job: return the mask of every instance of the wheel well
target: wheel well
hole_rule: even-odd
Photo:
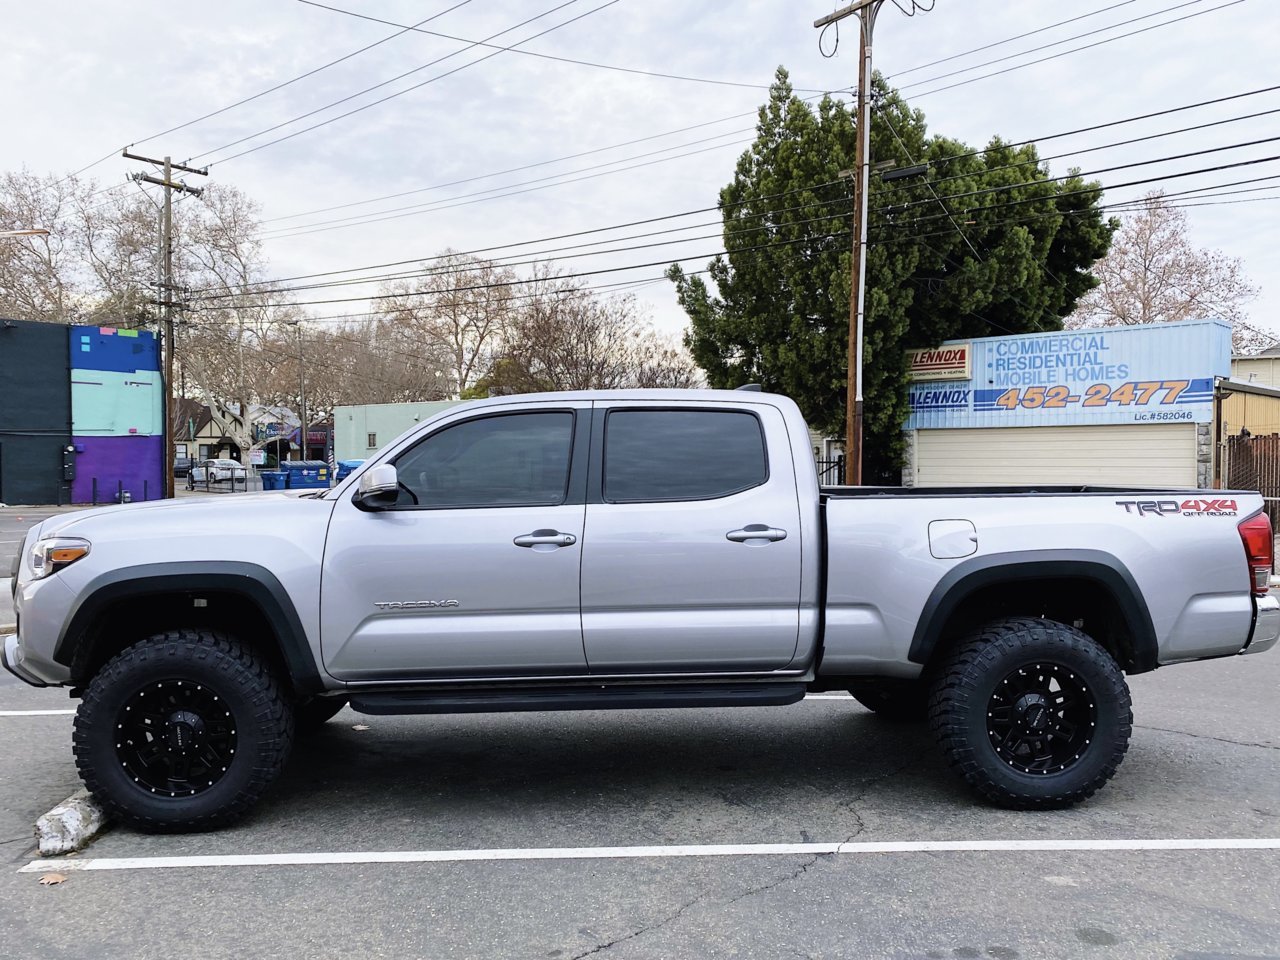
[[[1138,673],[1155,667],[1146,664],[1135,641],[1133,626],[1113,591],[1105,583],[1085,577],[1046,577],[993,583],[975,589],[956,604],[943,623],[926,665],[926,670],[933,666],[968,633],[985,623],[1011,616],[1029,616],[1051,620],[1075,626],[1103,646],[1127,673]]]
[[[182,628],[213,629],[228,634],[257,653],[270,668],[284,688],[296,691],[295,679],[283,654],[281,641],[264,610],[253,598],[233,591],[212,590],[195,593],[174,591],[143,595],[132,595],[109,601],[75,640],[76,655],[71,665],[73,679],[77,685],[84,685],[114,656],[132,644],[160,632]]]

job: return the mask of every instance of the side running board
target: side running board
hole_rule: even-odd
[[[792,704],[804,698],[807,686],[802,682],[740,684],[674,684],[663,686],[628,684],[607,684],[461,691],[457,690],[372,693],[354,693],[348,702],[356,712],[375,715],[619,709],[648,709],[694,707],[770,706]]]

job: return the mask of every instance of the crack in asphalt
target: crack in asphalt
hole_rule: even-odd
[[[788,881],[796,879],[806,872],[822,858],[831,856],[834,854],[815,854],[797,868],[788,874],[760,886],[749,889],[725,902],[725,907],[746,898],[766,891]]]
[[[569,959],[578,960],[610,949],[618,944],[634,939],[644,934],[661,928],[675,921],[689,909],[706,897],[705,893],[699,895],[683,904],[676,910],[660,920],[613,940],[595,946]]]
[[[1162,727],[1134,724],[1134,728],[1170,733],[1198,739],[1205,739],[1228,744],[1274,750],[1280,750],[1280,745],[1236,740]]]
[[[846,845],[851,843],[867,829],[866,822],[856,806],[874,789],[916,763],[930,751],[926,750],[878,776],[868,779],[856,795],[841,802],[855,821],[855,829],[839,844],[833,853],[816,854],[796,869],[785,875],[760,886],[751,888],[725,902],[725,906],[769,890],[781,884],[798,878],[807,873],[809,869],[822,860],[829,860],[840,854]]]
[[[871,791],[917,763],[932,750],[931,746],[880,775],[866,779],[858,793],[842,802],[855,821],[855,829],[839,844],[834,852],[815,854],[791,871],[762,885],[751,888],[719,904],[726,907],[747,898],[767,891],[784,883],[800,878],[820,861],[832,860],[868,828],[856,805],[862,802]],[[659,920],[613,940],[602,943],[574,956],[569,960],[580,960],[608,950],[617,945],[634,939],[675,922],[688,910],[708,896],[704,893],[686,902],[673,912]]]

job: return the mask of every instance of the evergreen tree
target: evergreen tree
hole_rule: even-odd
[[[906,350],[953,339],[1061,329],[1063,319],[1095,282],[1088,267],[1107,252],[1115,222],[1105,220],[1097,205],[1102,189],[1075,176],[1053,182],[1032,145],[1012,147],[996,139],[978,153],[956,140],[928,135],[923,114],[913,109],[877,75],[874,82],[870,149],[873,165],[928,163],[927,175],[871,183],[864,351],[864,477],[869,482],[895,481],[902,450],[901,428],[908,414]],[[714,287],[673,265],[668,272],[691,323],[685,342],[713,388],[753,382],[795,398],[814,428],[844,435],[852,221],[851,180],[839,176],[854,167],[855,117],[843,103],[825,97],[814,108],[794,95],[785,70],[780,68],[759,116],[757,141],[739,159],[733,180],[720,193],[726,254],[708,264]]]

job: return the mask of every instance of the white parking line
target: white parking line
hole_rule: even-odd
[[[74,715],[76,711],[73,709],[51,709],[47,710],[0,710],[0,717],[46,716],[65,715]]]
[[[916,841],[642,846],[361,852],[330,852],[250,855],[214,855],[34,860],[21,867],[18,872],[29,873],[52,869],[63,872],[185,868],[336,865],[383,863],[449,863],[473,861],[590,860],[746,856],[905,854],[945,852],[1036,852],[1280,850],[1280,838],[1232,838],[1224,839],[1131,839]]]

